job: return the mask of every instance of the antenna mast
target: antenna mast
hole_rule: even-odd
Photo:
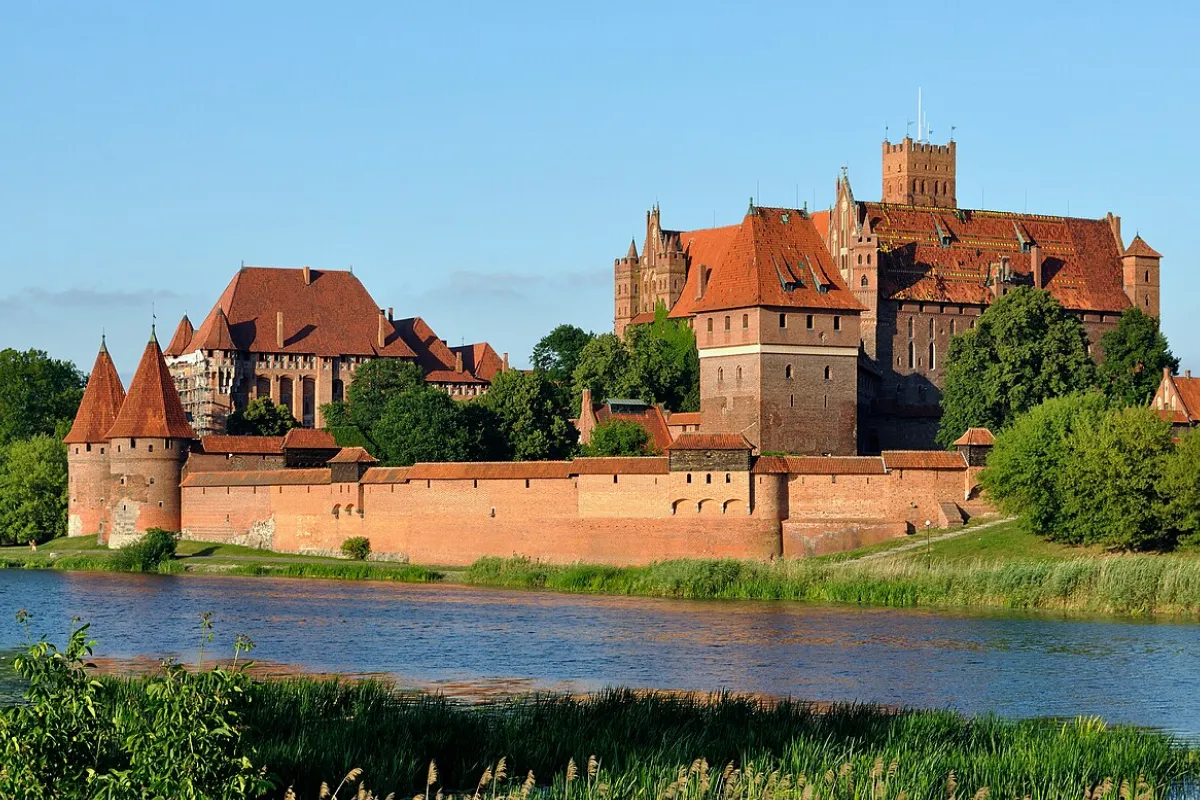
[[[917,141],[921,143],[924,139],[924,120],[922,110],[922,90],[920,86],[918,89],[918,118],[917,122],[918,126],[918,134]]]

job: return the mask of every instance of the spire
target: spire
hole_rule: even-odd
[[[638,254],[635,239],[631,238],[631,242],[629,248],[627,252],[626,258],[633,260],[635,260],[638,258]]]
[[[233,350],[237,349],[234,343],[230,326],[226,314],[221,306],[217,306],[216,310],[210,317],[192,337],[190,349],[215,350]]]
[[[130,386],[128,395],[105,438],[142,438],[146,437],[192,439],[197,438],[186,418],[179,395],[156,339],[152,337],[147,345]]]
[[[1126,249],[1124,254],[1128,255],[1155,258],[1162,258],[1161,254],[1156,251],[1151,247],[1141,238],[1139,234],[1135,234],[1135,236]]]
[[[177,327],[173,336],[164,352],[167,357],[176,357],[188,352],[188,347],[195,333],[193,326],[186,312]]]
[[[107,432],[117,417],[126,396],[123,385],[107,350],[105,338],[102,334],[102,342],[73,425],[64,442],[68,444],[82,444],[99,443],[105,441]]]

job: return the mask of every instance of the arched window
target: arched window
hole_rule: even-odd
[[[935,337],[935,319],[930,317],[929,324],[929,334],[930,338]]]
[[[791,364],[787,364],[785,367],[785,379],[789,379],[789,380],[793,378],[793,368]]]
[[[857,263],[860,265],[864,264],[863,263],[863,257],[861,253],[857,255]]]
[[[718,383],[724,382],[723,381],[723,368],[718,368],[718,373],[717,377]]]
[[[713,320],[711,317],[707,319],[707,332],[713,332]]]
[[[868,253],[866,258],[866,262],[868,266],[871,264],[871,255],[872,254]]]
[[[731,318],[727,314],[724,318],[724,331],[731,331]]]
[[[907,324],[908,330],[908,335],[910,339],[914,336],[914,321],[912,317],[910,317]]]
[[[1150,279],[1150,275],[1148,269],[1145,273],[1145,282],[1149,283]]]
[[[749,325],[749,319],[748,314],[743,314],[742,319],[742,329],[748,329]]]
[[[692,476],[689,472],[686,476],[686,483],[690,484],[691,482],[692,484]]]
[[[710,474],[706,474],[706,484],[711,484],[712,482],[712,475]]]
[[[827,365],[824,368],[824,380],[831,380],[831,367]]]
[[[915,347],[914,343],[911,339],[908,343],[908,368],[913,369],[915,365]]]
[[[929,343],[929,362],[928,362],[930,370],[936,369],[936,344],[932,339]]]
[[[865,275],[863,275],[860,282],[863,288],[867,288],[869,285],[868,277]]]
[[[739,385],[742,378],[742,369],[739,365],[736,369],[736,380]]]

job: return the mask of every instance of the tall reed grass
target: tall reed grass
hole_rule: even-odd
[[[617,689],[592,696],[536,695],[468,705],[428,694],[400,694],[379,683],[287,679],[256,683],[243,717],[257,763],[264,763],[301,798],[318,797],[321,784],[353,767],[363,769],[370,785],[408,797],[441,791],[502,796],[520,795],[524,780],[531,771],[540,797],[720,798],[803,797],[806,785],[823,797],[917,798],[944,798],[952,774],[956,797],[970,798],[986,786],[992,796],[1075,800],[1109,778],[1116,792],[1124,781],[1135,791],[1139,778],[1159,797],[1170,784],[1195,777],[1200,767],[1196,753],[1160,733],[1108,726],[1092,718],[1061,722],[969,718],[947,711],[898,711],[859,705],[820,706],[792,701],[769,702],[743,697],[650,694]],[[140,681],[109,678],[123,703],[139,703]],[[500,758],[513,781],[496,780]],[[567,765],[576,764],[576,779],[567,780]],[[491,771],[490,786],[480,787],[480,777]],[[436,764],[437,781],[429,783],[431,761]]]
[[[590,593],[666,597],[812,601],[900,607],[972,607],[1067,610],[1132,615],[1169,614],[1200,615],[1200,560],[1149,555],[1129,555],[1048,561],[972,562],[902,558],[840,563],[805,560],[783,560],[770,563],[726,560],[676,560],[639,567],[614,567],[591,565],[552,566],[521,558],[482,558],[468,569],[464,580],[474,585]]]

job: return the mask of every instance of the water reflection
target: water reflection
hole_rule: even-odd
[[[778,603],[672,601],[502,592],[455,587],[254,578],[0,571],[0,649],[19,644],[23,634],[10,620],[18,607],[35,611],[34,630],[61,641],[73,615],[91,621],[101,658],[155,660],[169,656],[194,662],[200,642],[198,614],[211,610],[217,633],[208,653],[231,654],[234,635],[245,632],[259,644],[254,657],[272,669],[394,677],[402,688],[437,688],[462,696],[540,689],[587,691],[611,685],[705,691],[720,689],[822,700],[852,700],[1028,716],[1098,714],[1111,721],[1160,727],[1193,737],[1200,736],[1200,692],[1196,692],[1200,629],[1191,625],[1029,615],[960,615]]]

